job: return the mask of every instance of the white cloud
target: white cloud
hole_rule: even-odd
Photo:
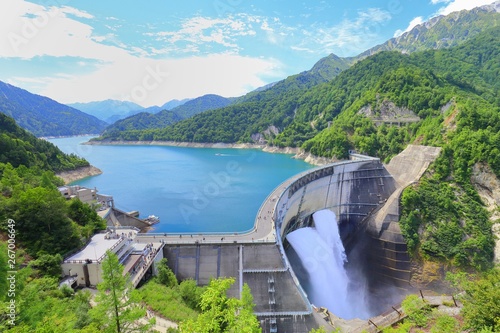
[[[439,1],[433,0],[431,3],[436,4],[440,2],[444,2],[448,4],[437,11],[436,15],[447,15],[453,12],[458,11],[465,10],[469,10],[476,7],[485,5],[490,4],[494,2],[493,0],[463,0],[443,1]]]
[[[0,7],[0,57],[30,59],[37,56],[48,56],[61,57],[65,56],[86,58],[107,61],[129,56],[127,51],[116,47],[103,45],[92,39],[93,30],[91,26],[72,19],[67,15],[71,15],[83,18],[93,18],[90,14],[67,6],[49,8],[22,0],[2,0]]]
[[[181,28],[176,31],[164,31],[153,33],[147,33],[144,35],[155,37],[159,40],[172,44],[167,48],[176,49],[174,45],[179,42],[197,44],[214,43],[237,51],[238,47],[235,41],[236,37],[256,35],[250,24],[251,21],[247,19],[245,15],[240,15],[237,17],[230,16],[226,18],[211,18],[199,16],[187,19],[183,22]]]
[[[424,18],[421,16],[417,17],[411,20],[407,28],[404,30],[399,29],[395,32],[393,37],[398,37],[402,35],[403,33],[411,31],[414,27],[420,24],[424,23]]]
[[[373,42],[379,38],[379,33],[383,25],[392,18],[391,14],[384,10],[377,8],[370,8],[364,11],[359,11],[356,19],[345,19],[338,24],[330,27],[320,26],[314,26],[309,29],[304,29],[300,32],[303,36],[302,41],[293,47],[294,50],[316,50],[317,54],[334,53],[341,56],[352,56],[361,52],[373,45]]]
[[[250,90],[263,86],[268,82],[264,80],[265,73],[277,73],[271,78],[276,79],[283,76],[279,72],[282,65],[274,59],[264,59],[245,57],[232,54],[217,54],[203,57],[193,57],[181,59],[155,60],[146,58],[126,59],[101,66],[97,71],[81,76],[44,78],[48,84],[39,93],[53,98],[63,103],[84,102],[107,99],[129,100],[144,106],[160,105],[171,99],[192,98],[211,93],[229,97],[242,95]]]
[[[236,54],[237,46],[235,40],[237,36],[251,36],[257,34],[250,24],[260,23],[256,17],[252,23],[249,18],[235,17],[213,19],[197,17],[185,21],[179,31],[158,33],[155,37],[168,40],[172,43],[163,49],[151,48],[151,55],[138,46],[124,44],[115,33],[96,34],[92,25],[93,16],[89,13],[70,7],[47,7],[21,0],[0,0],[0,58],[21,59],[26,62],[36,57],[51,62],[61,59],[72,64],[74,70],[49,74],[44,69],[44,75],[14,75],[4,79],[11,83],[64,103],[93,101],[112,98],[132,101],[145,106],[163,104],[170,99],[191,98],[211,93],[227,96],[238,96],[283,76],[281,63],[275,59],[246,57]],[[151,56],[169,55],[169,48],[175,48],[191,54],[197,53],[203,43],[214,43],[224,48],[217,54],[177,59],[152,59]],[[175,45],[175,41],[182,41],[181,45]]]
[[[67,6],[63,6],[59,9],[62,13],[74,15],[74,16],[82,18],[90,19],[94,18],[94,16],[86,12],[72,7]]]
[[[444,3],[448,3],[453,0],[431,0],[432,5],[433,4]]]

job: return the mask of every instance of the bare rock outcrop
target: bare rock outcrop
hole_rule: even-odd
[[[102,174],[101,170],[91,165],[90,166],[82,167],[72,170],[68,171],[64,171],[56,174],[56,175],[64,180],[65,184],[68,184],[77,180],[79,180],[88,177],[97,175]]]
[[[494,253],[494,260],[496,263],[500,263],[500,181],[490,168],[488,165],[476,163],[473,167],[471,179],[472,183],[486,206],[486,207],[491,214],[490,220],[491,219],[493,223],[492,231],[497,237]]]
[[[362,108],[357,113],[362,114],[373,120],[375,123],[379,125],[383,123],[401,123],[416,122],[421,119],[411,110],[407,108],[403,107],[399,107],[395,105],[392,101],[384,100],[382,101],[377,101],[376,106],[367,105]]]

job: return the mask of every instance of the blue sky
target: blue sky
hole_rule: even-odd
[[[144,106],[161,105],[172,99],[194,98],[208,93],[213,93],[228,97],[241,95],[256,88],[311,68],[319,59],[332,53],[342,56],[352,56],[402,33],[432,17],[493,2],[492,0],[374,0],[370,1],[224,0],[149,0],[145,1],[131,0],[1,0],[0,5],[0,80],[51,98],[63,103],[86,102],[109,99],[128,100]]]

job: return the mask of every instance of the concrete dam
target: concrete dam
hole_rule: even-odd
[[[406,245],[399,228],[399,197],[405,187],[418,180],[439,153],[438,147],[410,146],[386,166],[378,159],[351,153],[351,160],[336,163],[313,169],[290,178],[277,187],[265,200],[256,217],[254,228],[247,233],[217,234],[181,234],[149,233],[138,236],[136,241],[145,243],[161,240],[165,243],[164,254],[171,268],[179,279],[193,278],[201,285],[207,284],[212,277],[233,277],[236,281],[229,292],[230,296],[239,297],[244,282],[248,284],[254,297],[255,311],[264,332],[306,332],[319,326],[328,326],[328,317],[316,310],[301,284],[301,267],[289,259],[290,248],[286,237],[292,231],[313,225],[312,214],[319,210],[328,209],[336,214],[342,241],[349,256],[349,262],[361,262],[365,276],[370,276],[368,287],[376,299],[379,285],[408,289],[411,272]],[[361,320],[349,326],[348,332],[373,331],[375,318],[369,321]],[[379,314],[387,309],[379,307]]]

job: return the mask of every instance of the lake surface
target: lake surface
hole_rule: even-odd
[[[153,232],[241,232],[252,228],[258,209],[267,196],[284,180],[313,166],[301,160],[292,159],[291,155],[266,153],[259,150],[244,149],[189,148],[161,146],[100,146],[80,145],[92,137],[69,137],[49,140],[65,152],[79,155],[103,171],[102,175],[87,178],[73,183],[92,188],[96,187],[101,194],[113,195],[116,208],[126,211],[139,210],[141,218],[153,214],[160,217],[160,223],[155,226]]]

